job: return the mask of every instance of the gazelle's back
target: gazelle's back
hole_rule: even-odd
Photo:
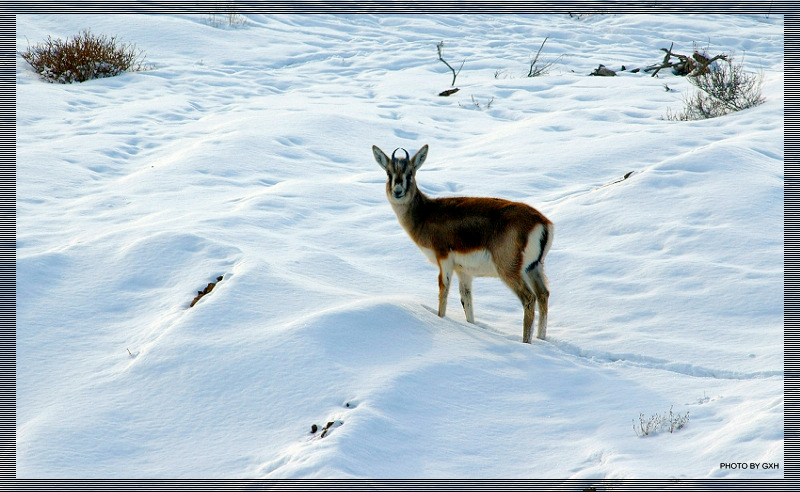
[[[526,204],[497,198],[455,197],[446,197],[425,200],[417,211],[416,223],[420,225],[420,237],[429,236],[426,246],[433,249],[467,252],[471,250],[494,247],[497,243],[509,240],[507,234],[516,234],[526,237],[537,224],[550,223],[548,219],[536,209]]]

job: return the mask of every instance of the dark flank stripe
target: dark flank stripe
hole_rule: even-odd
[[[0,294],[2,313],[0,325],[0,398],[0,491],[107,491],[173,490],[300,491],[304,490],[357,491],[490,491],[634,491],[668,490],[723,491],[787,491],[800,489],[797,464],[798,424],[798,396],[797,383],[800,370],[797,329],[800,312],[798,301],[797,216],[800,195],[797,140],[798,96],[797,90],[798,12],[794,1],[744,1],[728,2],[683,0],[627,1],[555,1],[535,2],[497,1],[311,1],[295,0],[273,1],[68,1],[12,1],[0,4],[0,99],[2,106],[0,133],[2,221],[0,248],[3,258]],[[15,421],[15,276],[16,253],[15,238],[15,88],[13,84],[16,63],[14,14],[39,13],[208,13],[232,7],[239,13],[319,13],[342,14],[365,13],[479,13],[628,14],[637,13],[786,15],[785,34],[787,59],[786,122],[786,154],[785,221],[784,230],[787,271],[784,282],[786,319],[785,341],[786,389],[785,462],[780,464],[784,480],[701,480],[681,479],[647,480],[407,480],[138,480],[16,480]],[[535,457],[519,457],[531,461],[535,465]]]

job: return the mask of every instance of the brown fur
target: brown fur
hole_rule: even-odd
[[[519,255],[527,244],[528,235],[537,224],[550,224],[550,221],[535,209],[526,204],[495,198],[459,197],[430,199],[417,189],[407,210],[407,220],[414,225],[407,229],[413,240],[419,245],[433,250],[440,259],[446,258],[450,251],[466,253],[485,248],[490,251],[505,252],[504,257]]]

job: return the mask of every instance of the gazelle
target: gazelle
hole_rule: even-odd
[[[445,198],[429,198],[417,187],[415,175],[426,159],[429,148],[426,144],[411,159],[406,149],[396,149],[390,158],[376,146],[372,147],[375,160],[387,172],[386,195],[401,225],[428,259],[439,268],[439,317],[445,317],[448,294],[453,271],[458,275],[461,301],[468,322],[474,323],[471,283],[474,277],[484,276],[499,277],[516,293],[524,308],[523,331],[523,342],[531,344],[531,330],[534,319],[534,305],[538,304],[539,315],[536,338],[545,339],[549,293],[548,281],[544,271],[544,261],[553,241],[553,224],[541,213],[527,204],[494,198],[455,197]],[[396,157],[397,150],[403,150],[405,157]]]

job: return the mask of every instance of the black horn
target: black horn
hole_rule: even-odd
[[[398,150],[402,150],[405,152],[406,156],[406,158],[407,162],[410,158],[409,154],[407,150],[402,148],[399,148],[395,149],[392,155],[392,160],[394,161],[395,159],[395,155],[397,151]]]

